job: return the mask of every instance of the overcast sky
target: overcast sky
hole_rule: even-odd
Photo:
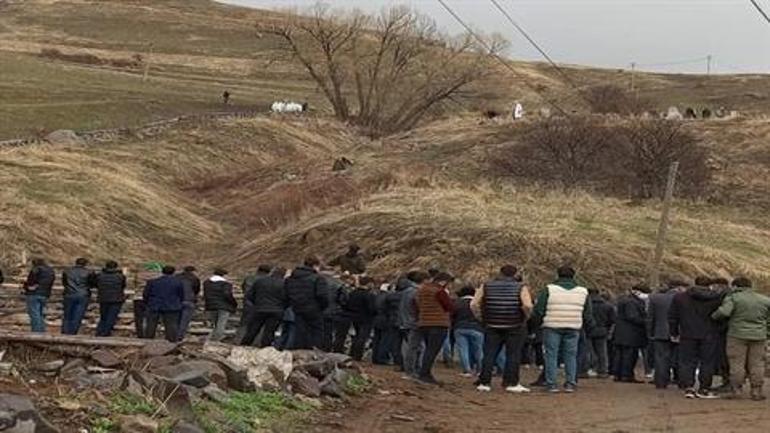
[[[712,70],[718,73],[756,72],[770,73],[770,26],[753,7],[749,0],[498,0],[508,11],[557,62],[624,68],[634,61],[644,70],[671,72],[706,72],[706,56],[713,55]],[[464,20],[489,33],[498,31],[512,42],[511,56],[520,59],[543,59],[488,0],[445,0]],[[431,16],[447,31],[456,33],[463,30],[436,0],[331,0],[324,3],[343,8],[359,8],[374,12],[387,5],[408,4]],[[291,6],[310,7],[317,0],[222,0],[223,2],[265,8],[279,8]],[[757,1],[770,13],[770,0]]]

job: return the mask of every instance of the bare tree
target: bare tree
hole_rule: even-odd
[[[361,126],[374,135],[391,133],[412,128],[438,103],[454,95],[469,84],[482,78],[491,71],[491,58],[505,46],[503,39],[493,37],[481,44],[470,35],[458,38],[449,38],[439,32],[433,20],[402,6],[385,10],[377,17],[368,16],[359,12],[339,13],[319,4],[314,7],[309,15],[289,14],[285,21],[258,25],[260,32],[278,36],[282,41],[279,51],[297,60],[317,84],[339,119]]]
[[[607,85],[601,85],[592,87],[585,92],[585,97],[594,113],[603,114],[619,114],[623,115],[636,114],[640,114],[649,109],[652,105],[649,100],[632,95],[622,88],[614,85],[609,84]]]

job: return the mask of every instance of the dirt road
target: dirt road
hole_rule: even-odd
[[[357,399],[346,408],[326,415],[316,421],[314,431],[320,433],[374,433],[545,432],[595,432],[618,433],[657,432],[697,433],[725,432],[770,432],[770,402],[712,400],[686,400],[679,390],[658,391],[650,384],[618,384],[611,381],[594,379],[581,381],[579,393],[553,395],[534,391],[527,395],[507,395],[499,388],[488,394],[479,394],[472,385],[472,379],[461,378],[454,369],[437,368],[437,377],[446,383],[442,388],[429,387],[401,379],[399,374],[388,368],[374,367],[367,370],[377,383],[378,389],[370,396]],[[531,382],[537,374],[537,370],[522,370],[526,383]]]

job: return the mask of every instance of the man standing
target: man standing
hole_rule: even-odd
[[[360,253],[360,247],[356,244],[351,244],[349,247],[348,252],[332,260],[329,264],[330,266],[339,267],[341,272],[345,273],[346,272],[352,275],[364,274],[366,271],[366,261]]]
[[[228,273],[224,270],[219,268],[214,271],[212,276],[203,283],[203,289],[206,315],[208,323],[213,327],[212,332],[208,335],[208,340],[217,342],[222,340],[225,336],[227,324],[231,315],[237,311],[237,302],[233,295],[233,285],[224,277]]]
[[[178,342],[178,328],[184,293],[184,286],[179,278],[174,275],[176,269],[172,266],[163,266],[160,277],[148,281],[143,293],[143,299],[146,306],[147,322],[144,338],[154,339],[159,320],[163,320],[166,341],[173,342]]]
[[[422,383],[438,385],[439,383],[432,374],[432,368],[438,354],[441,350],[448,333],[448,329],[450,325],[450,316],[453,311],[454,306],[449,294],[449,287],[455,279],[449,273],[439,272],[430,282],[424,283],[417,289],[415,300],[418,318],[418,331],[425,344],[425,349],[422,359],[418,379]]]
[[[328,296],[327,305],[323,312],[323,324],[321,345],[320,348],[324,351],[331,352],[334,345],[334,337],[336,325],[342,318],[342,307],[346,301],[349,289],[348,283],[332,273],[321,272],[321,277],[325,280],[326,292]],[[351,281],[354,279],[349,275],[345,275],[341,277]]]
[[[27,312],[30,319],[31,332],[46,332],[45,313],[46,304],[50,296],[55,279],[55,271],[41,258],[32,259],[32,267],[23,286],[26,299]]]
[[[477,291],[472,285],[466,285],[458,291],[453,314],[451,327],[453,334],[462,369],[462,377],[472,377],[481,373],[481,365],[483,357],[484,335],[484,326],[473,311],[472,302]]]
[[[288,303],[285,286],[285,279],[286,269],[277,266],[268,277],[260,278],[254,282],[244,302],[250,302],[252,310],[245,334],[240,344],[246,346],[254,345],[256,337],[262,332],[262,338],[257,346],[261,348],[272,346],[275,338],[275,334],[284,316],[284,312]]]
[[[377,313],[375,306],[375,294],[372,293],[374,282],[370,277],[362,276],[359,279],[356,289],[351,292],[346,303],[343,307],[342,318],[337,324],[334,351],[338,353],[343,353],[345,344],[351,325],[353,326],[355,334],[353,338],[350,350],[350,356],[356,361],[362,360],[366,344],[371,334],[374,318]]]
[[[62,320],[61,333],[65,335],[75,335],[78,333],[87,309],[90,298],[90,291],[93,286],[95,274],[87,268],[88,260],[84,258],[77,258],[74,266],[68,268],[62,272],[62,283],[64,287],[63,300],[63,316]]]
[[[309,256],[305,260],[303,265],[296,267],[286,281],[286,290],[289,303],[295,315],[296,336],[295,349],[310,349],[322,347],[323,321],[323,312],[328,305],[327,284],[325,278],[319,274],[320,266],[320,260],[314,256]]]
[[[719,320],[728,319],[727,348],[731,372],[730,382],[731,388],[728,398],[740,398],[747,372],[750,380],[752,400],[761,401],[766,398],[762,390],[765,371],[766,344],[770,327],[770,298],[759,294],[753,290],[751,281],[746,278],[737,278],[732,282],[733,292],[726,296],[720,307],[712,314],[712,318]]]
[[[608,339],[611,329],[615,323],[616,319],[616,314],[614,306],[605,300],[596,289],[589,289],[589,297],[591,304],[594,325],[587,335],[590,355],[590,365],[589,376],[595,375],[602,380],[608,377]]]
[[[638,359],[639,351],[647,345],[647,317],[645,307],[645,299],[650,289],[642,285],[635,285],[629,293],[619,299],[617,303],[617,317],[613,343],[617,346],[617,355],[616,360],[617,364],[615,382],[642,383],[635,378],[635,369]]]
[[[100,273],[96,275],[97,302],[99,303],[100,313],[100,318],[97,327],[96,336],[106,337],[111,335],[125,301],[126,278],[118,267],[118,263],[114,261],[108,261]]]
[[[201,282],[196,273],[196,268],[193,266],[186,266],[183,271],[178,276],[184,287],[184,292],[183,307],[181,313],[178,334],[179,342],[184,339],[188,331],[191,322],[197,307],[197,302],[198,296],[201,290]]]
[[[418,331],[418,318],[417,311],[415,307],[415,300],[417,289],[424,281],[427,277],[422,271],[410,271],[399,283],[402,287],[398,311],[398,323],[401,330],[406,336],[406,347],[403,357],[403,369],[405,374],[405,378],[415,378],[418,376],[422,347],[422,341],[421,336]]]
[[[681,280],[675,279],[668,282],[667,287],[650,296],[649,302],[648,327],[648,334],[653,341],[654,365],[654,383],[656,388],[665,390],[672,380],[672,370],[675,378],[679,376],[676,370],[676,356],[677,344],[671,341],[671,336],[668,318],[673,299],[676,294],[686,290],[688,284]]]
[[[575,392],[577,388],[577,349],[581,328],[585,327],[589,334],[592,327],[592,316],[591,305],[588,299],[588,290],[575,282],[575,270],[567,265],[557,270],[558,279],[547,287],[539,296],[534,311],[535,316],[542,319],[543,335],[545,350],[545,376],[547,391],[555,393],[560,391],[556,383],[558,364],[560,359],[565,363],[566,381],[564,391],[570,393]]]
[[[710,288],[711,279],[704,277],[698,277],[695,281],[695,285],[687,290],[674,296],[669,314],[669,328],[673,341],[679,341],[680,386],[685,387],[685,397],[711,399],[719,397],[710,390],[718,356],[718,343],[719,333],[718,324],[710,317],[721,304],[721,294]],[[695,390],[695,379],[696,371],[698,371],[699,389]]]
[[[272,266],[263,264],[258,266],[256,274],[250,274],[245,277],[241,285],[241,289],[244,295],[243,309],[242,309],[238,332],[236,334],[235,341],[239,342],[243,341],[243,338],[247,331],[248,324],[251,322],[253,311],[253,304],[251,303],[254,298],[254,285],[258,280],[270,277]]]
[[[507,264],[500,269],[500,276],[486,283],[475,295],[471,306],[478,314],[481,319],[485,329],[483,363],[477,389],[483,392],[487,392],[491,390],[492,371],[496,360],[501,349],[505,349],[505,366],[503,372],[503,386],[507,392],[520,393],[530,391],[519,383],[519,372],[522,349],[527,333],[526,325],[527,317],[532,309],[532,301],[529,288],[516,280],[517,267]]]

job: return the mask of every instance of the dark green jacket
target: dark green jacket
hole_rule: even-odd
[[[733,292],[727,295],[720,306],[712,315],[713,320],[729,319],[728,326],[728,336],[735,338],[752,341],[759,341],[766,340],[770,331],[770,298],[757,293],[750,288],[736,288]]]

